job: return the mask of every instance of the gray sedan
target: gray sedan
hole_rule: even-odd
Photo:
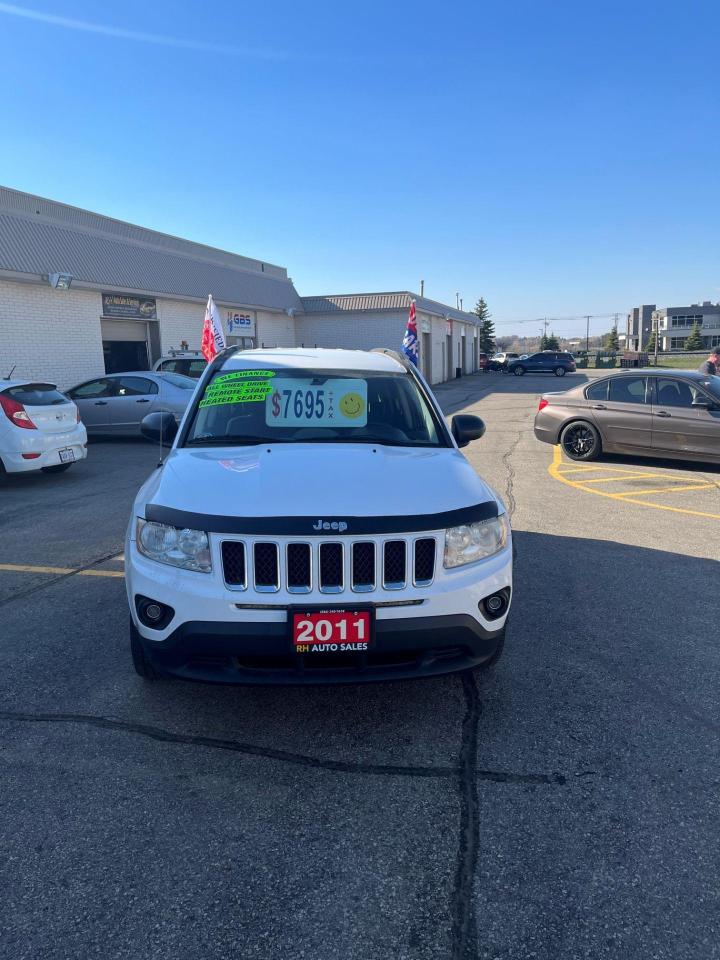
[[[535,438],[551,444],[560,444],[565,454],[573,460],[586,461],[597,459],[603,451],[666,458],[720,462],[720,377],[690,371],[653,368],[614,374],[561,393],[548,393],[541,396],[534,426]]]
[[[140,436],[140,422],[150,412],[170,412],[180,420],[192,396],[198,381],[178,374],[143,371],[109,374],[80,384],[65,392],[78,406],[81,419],[90,435]]]

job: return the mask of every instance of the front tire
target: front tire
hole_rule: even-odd
[[[161,679],[161,676],[152,664],[146,657],[138,631],[131,619],[130,626],[130,640],[131,654],[134,668],[137,674],[146,681],[151,682]]]
[[[574,421],[566,426],[562,431],[560,437],[560,444],[563,451],[570,459],[577,461],[591,461],[597,459],[602,451],[602,442],[598,430],[590,423],[586,421]]]
[[[562,377],[565,375],[566,371],[564,367],[559,366],[555,368],[554,372],[557,377]]]
[[[59,464],[41,468],[41,472],[49,474],[56,474],[64,472],[68,470],[72,465],[71,463],[62,463],[64,464]]]
[[[513,372],[515,376],[520,376],[524,375],[526,369],[522,366],[515,366],[517,367],[513,368]]]

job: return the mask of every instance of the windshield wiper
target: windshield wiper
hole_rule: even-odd
[[[258,445],[266,442],[262,438],[236,435],[223,436],[209,435],[202,435],[186,441],[186,446],[201,445],[217,445],[221,446],[240,445]]]

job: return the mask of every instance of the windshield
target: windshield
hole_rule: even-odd
[[[163,380],[179,388],[187,390],[194,390],[197,385],[197,380],[178,374],[163,371],[161,375]]]
[[[319,370],[279,369],[219,371],[206,386],[195,411],[185,441],[185,445],[234,445],[287,442],[375,443],[397,446],[448,446],[437,418],[409,374]]]
[[[9,388],[2,393],[7,396],[26,406],[44,406],[65,404],[71,402],[69,398],[57,390],[54,385],[46,384],[27,384]]]

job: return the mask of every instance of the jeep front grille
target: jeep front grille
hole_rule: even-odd
[[[307,542],[290,542],[285,545],[264,541],[223,540],[221,544],[222,565],[225,583],[232,589],[252,589],[260,593],[278,592],[283,589],[292,594],[306,594],[315,590],[325,594],[358,593],[371,593],[375,591],[400,591],[410,586],[425,587],[433,583],[436,566],[437,542],[435,537],[393,538],[377,540],[334,540]]]

